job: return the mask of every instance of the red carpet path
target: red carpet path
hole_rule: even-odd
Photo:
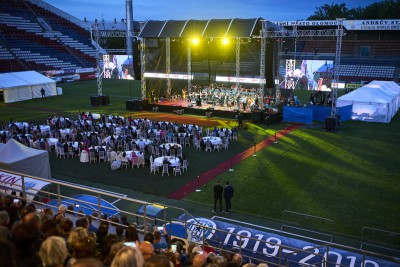
[[[169,195],[167,197],[178,200],[183,199],[187,195],[191,193],[201,186],[208,182],[218,175],[222,173],[236,165],[241,161],[253,155],[255,150],[257,152],[271,144],[275,142],[275,136],[271,136],[266,139],[255,145],[255,149],[252,147],[224,162],[207,172],[200,175],[199,178],[192,181]],[[293,124],[280,131],[276,135],[276,141],[288,134],[292,131],[295,130],[301,126],[300,124]]]

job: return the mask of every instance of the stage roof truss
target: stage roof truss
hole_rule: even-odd
[[[234,18],[232,19],[221,19],[199,20],[178,20],[156,21],[153,20],[147,21],[139,35],[140,38],[195,38],[193,37],[202,38],[250,38],[255,35],[258,35],[261,29],[261,18],[245,19]],[[272,28],[278,29],[277,25],[272,26]]]

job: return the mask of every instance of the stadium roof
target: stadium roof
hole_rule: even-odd
[[[192,37],[205,38],[250,38],[255,35],[260,35],[261,25],[262,18],[242,19],[235,18],[231,19],[221,19],[199,20],[173,20],[161,21],[151,20],[147,21],[139,36],[143,38],[188,38]],[[268,28],[273,28],[278,29],[278,25],[268,22]]]

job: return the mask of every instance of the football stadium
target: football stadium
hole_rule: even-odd
[[[273,21],[263,18],[244,18],[134,21],[132,0],[126,0],[126,17],[109,21],[103,19],[81,20],[43,0],[0,0],[0,211],[0,241],[2,257],[7,266],[352,266],[378,267],[400,266],[400,147],[399,143],[400,119],[397,112],[400,107],[400,19],[345,19]]]

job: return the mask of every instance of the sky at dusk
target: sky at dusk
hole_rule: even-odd
[[[215,19],[238,18],[255,18],[260,17],[271,21],[300,20],[304,20],[315,13],[317,7],[327,4],[340,4],[345,2],[347,8],[365,7],[380,0],[327,0],[327,1],[305,0],[212,0],[133,0],[133,16],[135,21],[154,20],[166,20],[171,19],[175,20],[198,19]],[[44,0],[48,3],[82,20],[86,17],[87,20],[102,19],[109,21],[116,19],[119,20],[126,17],[125,0]]]

